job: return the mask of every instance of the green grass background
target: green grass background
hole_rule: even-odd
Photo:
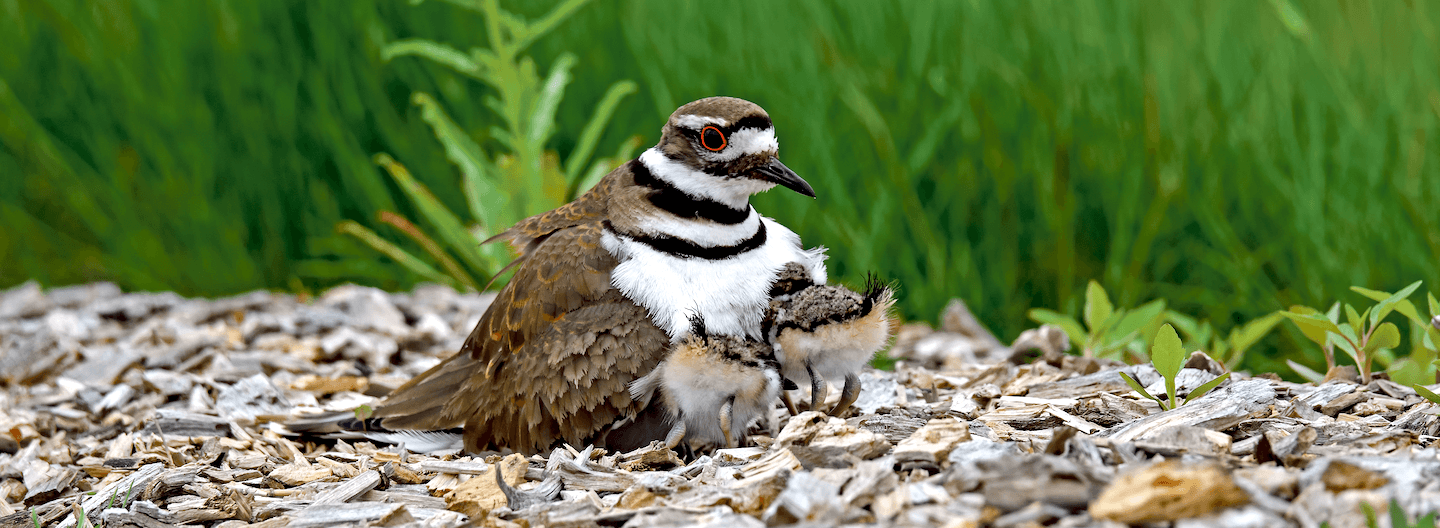
[[[855,282],[868,270],[900,282],[904,316],[931,320],[950,297],[962,297],[1005,340],[1030,325],[1024,310],[1043,306],[1078,314],[1086,281],[1096,278],[1123,307],[1163,296],[1178,311],[1212,319],[1220,329],[1296,303],[1360,302],[1350,284],[1392,291],[1416,279],[1440,289],[1440,2],[1139,1],[895,2],[606,0],[589,4],[529,50],[543,72],[564,51],[578,56],[550,147],[565,157],[608,85],[634,79],[641,89],[622,103],[598,150],[608,152],[633,135],[652,145],[664,118],[680,103],[722,93],[764,105],[777,124],[782,159],[818,190],[815,201],[781,190],[757,197],[756,207],[830,250],[832,276]],[[0,0],[0,288],[34,278],[47,285],[111,279],[124,288],[216,296],[257,288],[312,290],[347,281],[406,289],[417,276],[335,229],[340,220],[353,219],[396,241],[404,237],[375,219],[380,210],[417,218],[416,211],[370,156],[391,153],[455,211],[465,210],[459,175],[409,99],[413,91],[430,93],[484,145],[492,145],[496,115],[484,104],[492,90],[432,62],[410,56],[382,62],[379,47],[398,38],[427,38],[463,49],[487,44],[483,18],[447,3],[386,0],[319,1]],[[1285,356],[1319,364],[1319,352],[1287,324],[1246,359],[1250,368],[1278,371]],[[506,6],[530,17],[547,9],[529,4]]]

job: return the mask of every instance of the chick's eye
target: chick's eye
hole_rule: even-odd
[[[719,129],[713,126],[707,126],[702,131],[701,137],[702,145],[707,149],[711,151],[719,151],[725,148],[727,143],[725,136]]]

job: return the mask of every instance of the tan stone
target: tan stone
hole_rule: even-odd
[[[1230,475],[1215,465],[1186,466],[1174,461],[1166,461],[1120,475],[1089,507],[1090,514],[1096,518],[1107,519],[1127,524],[1140,524],[1169,521],[1202,516],[1220,510],[1249,503],[1249,496],[1235,484]]]

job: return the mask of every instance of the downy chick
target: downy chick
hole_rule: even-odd
[[[665,447],[673,449],[686,439],[691,444],[718,444],[724,447],[736,447],[750,424],[769,410],[782,388],[778,365],[771,345],[754,339],[706,334],[703,321],[692,319],[692,334],[674,345],[665,360],[650,373],[630,384],[630,395],[645,406],[658,390],[667,414],[674,424],[665,438]]]
[[[799,264],[791,264],[782,271],[772,292],[772,301],[765,320],[767,337],[774,346],[783,379],[797,383],[809,383],[812,389],[811,410],[819,410],[828,392],[827,379],[845,378],[840,401],[829,414],[840,417],[857,398],[861,389],[858,373],[889,340],[892,326],[890,311],[894,303],[893,289],[871,276],[861,294],[837,284],[812,284],[800,279],[797,273]],[[792,415],[796,410],[787,393],[781,395]]]

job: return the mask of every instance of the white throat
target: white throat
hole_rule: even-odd
[[[766,191],[774,187],[774,183],[750,178],[738,177],[727,178],[708,174],[671,159],[653,146],[641,154],[639,159],[654,176],[670,184],[690,196],[712,200],[740,210],[747,209],[751,195]]]

